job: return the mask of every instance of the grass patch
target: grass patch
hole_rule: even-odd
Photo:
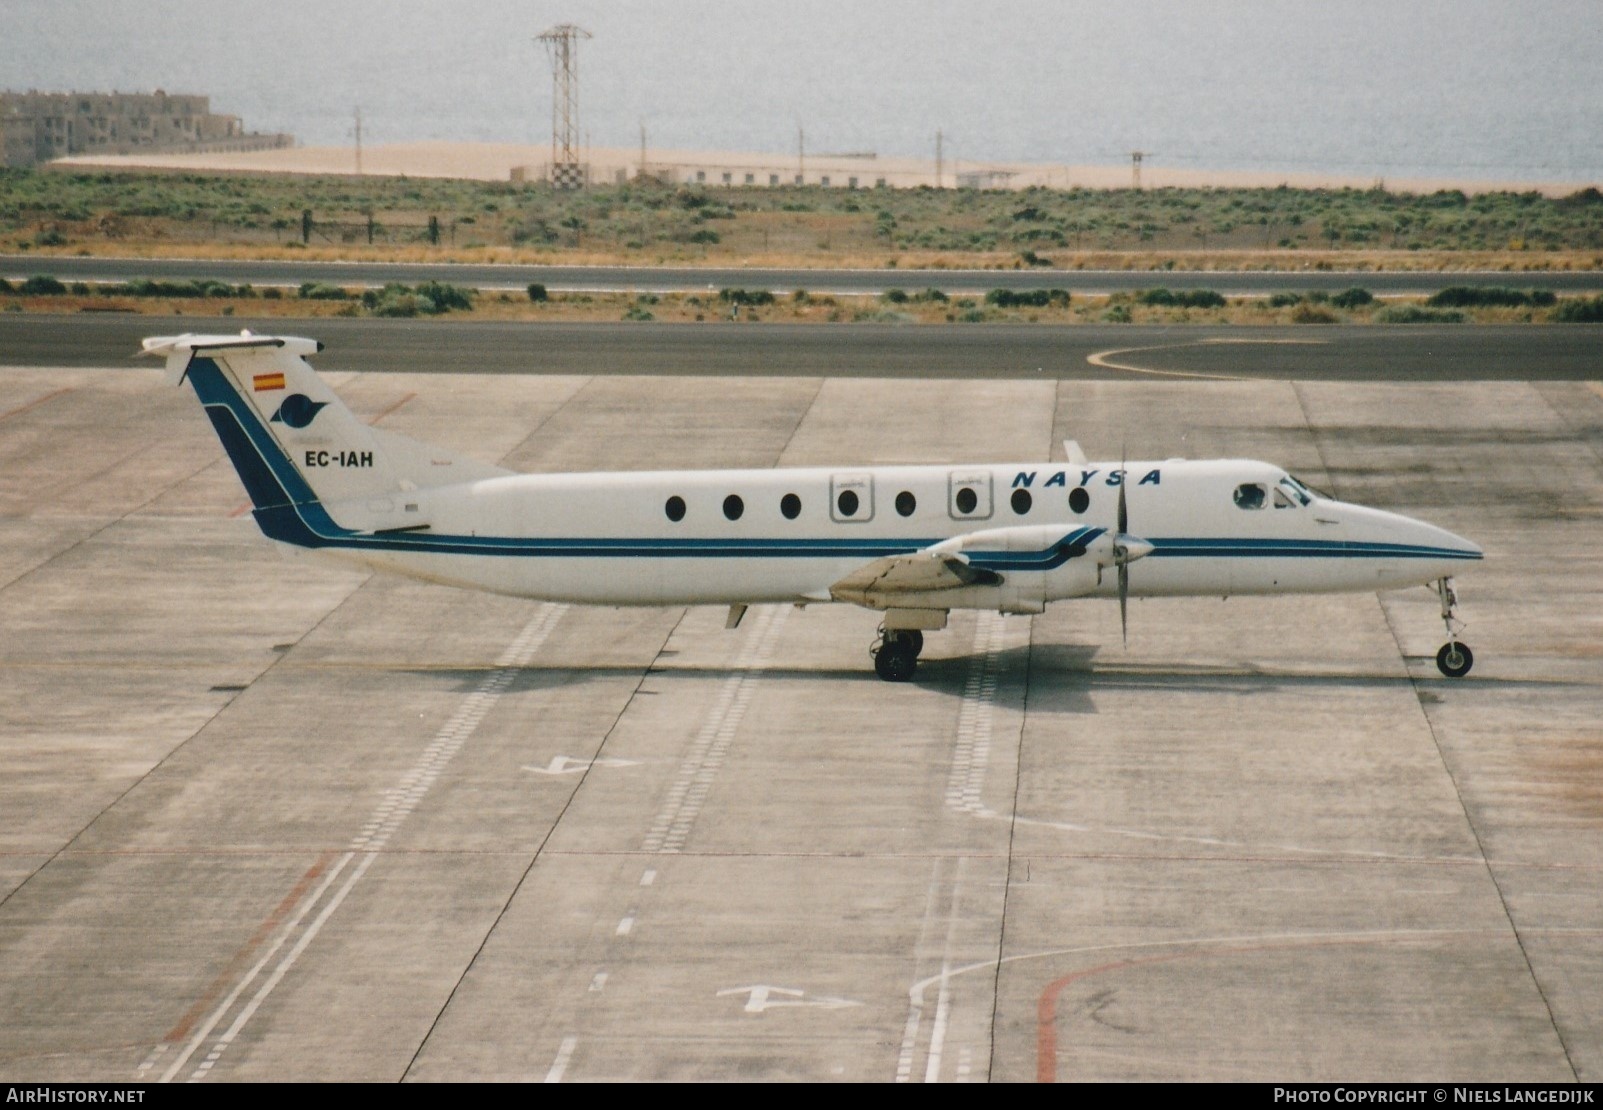
[[[1373,322],[1384,324],[1448,323],[1463,323],[1466,315],[1459,310],[1434,308],[1413,304],[1387,305],[1374,313],[1372,317]]]
[[[1337,316],[1325,308],[1306,302],[1296,306],[1292,313],[1291,318],[1294,323],[1301,324],[1333,324],[1338,322]]]
[[[1071,299],[1069,292],[1059,289],[1012,290],[997,288],[989,291],[985,296],[985,303],[1001,308],[1022,307],[1042,308],[1052,306],[1067,307]]]
[[[1333,295],[1330,299],[1330,303],[1337,308],[1353,309],[1369,305],[1375,300],[1374,296],[1366,289],[1359,287],[1352,287]]]
[[[1194,308],[1222,308],[1227,304],[1226,299],[1216,291],[1206,289],[1173,291],[1160,287],[1154,289],[1139,291],[1136,296],[1139,303],[1150,306]]]
[[[1556,295],[1550,291],[1540,290],[1524,291],[1506,287],[1485,287],[1451,286],[1438,291],[1427,300],[1427,304],[1437,307],[1548,307],[1556,303]]]
[[[1563,323],[1603,323],[1603,296],[1596,296],[1589,298],[1567,298],[1559,304],[1549,316],[1550,320]]]

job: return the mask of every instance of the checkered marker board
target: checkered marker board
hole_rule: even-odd
[[[584,174],[582,166],[576,163],[558,163],[553,166],[552,175],[552,184],[559,189],[581,189],[584,184]]]

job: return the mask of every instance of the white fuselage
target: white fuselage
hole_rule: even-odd
[[[335,523],[362,532],[362,542],[332,545],[332,550],[372,566],[448,583],[541,599],[623,605],[829,601],[831,585],[877,558],[911,553],[951,539],[982,534],[965,554],[976,566],[996,568],[1003,584],[965,587],[919,603],[927,606],[1037,611],[1045,602],[1071,596],[1117,596],[1117,579],[1085,556],[1033,561],[1019,551],[1047,552],[1059,537],[1116,534],[1119,488],[1124,483],[1129,533],[1153,547],[1128,569],[1130,596],[1263,594],[1367,590],[1431,582],[1481,553],[1459,536],[1408,517],[1314,496],[1274,465],[1244,460],[1033,464],[515,475],[327,507]]]

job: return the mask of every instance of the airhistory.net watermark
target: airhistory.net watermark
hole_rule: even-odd
[[[145,1090],[141,1088],[96,1088],[60,1087],[45,1085],[17,1085],[6,1087],[4,1103],[17,1105],[30,1104],[42,1105],[65,1104],[137,1104],[143,1102]]]

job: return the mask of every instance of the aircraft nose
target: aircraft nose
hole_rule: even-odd
[[[1409,518],[1403,518],[1408,521],[1410,534],[1408,542],[1426,554],[1450,561],[1477,561],[1484,558],[1484,552],[1478,544],[1437,526]]]

